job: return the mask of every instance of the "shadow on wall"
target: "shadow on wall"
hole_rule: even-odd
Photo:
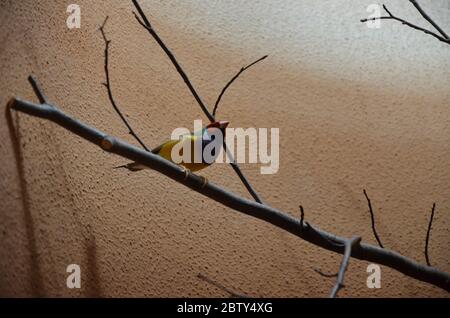
[[[92,232],[89,226],[88,229],[88,234],[85,240],[86,255],[87,269],[88,270],[87,275],[87,287],[85,293],[86,297],[102,297],[102,290],[100,281],[100,277],[98,269],[97,254],[97,249],[95,237]]]
[[[31,289],[32,296],[41,297],[45,294],[42,275],[38,257],[35,235],[35,227],[30,208],[30,198],[24,171],[23,156],[21,146],[20,121],[17,112],[15,115],[15,125],[9,105],[5,109],[5,114],[14,154],[19,179],[22,202],[28,247],[30,255],[29,278],[29,285]]]
[[[12,145],[19,179],[23,214],[29,255],[28,278],[29,282],[31,296],[38,297],[45,297],[46,293],[35,235],[35,225],[31,209],[30,195],[28,190],[24,166],[24,158],[21,146],[20,118],[17,113],[13,116],[9,104],[5,109],[5,115]],[[86,286],[82,294],[88,297],[100,297],[102,293],[97,260],[97,247],[95,237],[92,233],[91,227],[88,224],[84,243],[85,255],[86,269]],[[79,229],[83,234],[83,228]]]

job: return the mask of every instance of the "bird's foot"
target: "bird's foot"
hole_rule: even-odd
[[[185,181],[187,180],[189,175],[191,172],[190,170],[183,166],[180,168],[182,168],[184,173],[185,173],[185,176],[183,180]]]
[[[184,174],[185,172],[185,176],[183,180],[184,181],[186,181],[187,180],[189,175],[191,172],[191,171],[183,166],[182,167]],[[208,180],[207,178],[203,176],[199,176],[201,179],[202,177],[202,184],[201,188],[203,188],[208,184]]]
[[[206,177],[202,176],[200,176],[203,180],[201,189],[202,188],[204,188],[208,183],[208,179]]]

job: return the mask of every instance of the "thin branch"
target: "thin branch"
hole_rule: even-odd
[[[261,197],[259,195],[254,189],[246,177],[242,172],[236,161],[233,157],[228,147],[225,142],[224,140],[223,142],[223,146],[230,161],[231,161],[230,164],[232,168],[238,176],[245,187],[252,197],[253,197],[255,201],[261,204],[265,204]]]
[[[175,56],[159,36],[150,23],[140,6],[137,0],[132,0],[134,5],[142,19],[142,20],[133,12],[136,19],[151,35],[164,51],[171,61],[175,67],[177,71],[183,79],[190,91],[205,114],[211,122],[215,121],[214,117],[208,111],[206,106],[197,92],[193,86],[190,80],[185,72],[178,62]]]
[[[304,209],[302,205],[300,205],[299,207],[300,209],[301,215],[300,224],[302,225],[302,229],[304,225],[304,220],[305,214]]]
[[[426,20],[441,34],[444,38],[449,39],[449,37],[437,24],[422,8],[419,3],[415,0],[410,0],[410,1],[423,17]]]
[[[335,298],[340,289],[344,288],[344,281],[345,273],[347,269],[350,258],[352,254],[352,249],[353,249],[360,243],[361,239],[361,237],[353,237],[345,242],[345,250],[338,274],[336,283],[330,295],[330,298]]]
[[[66,114],[57,107],[44,104],[40,105],[14,98],[9,102],[10,108],[30,115],[49,120],[88,141],[100,147],[107,152],[116,154],[124,158],[138,162],[207,197],[233,210],[269,223],[319,247],[341,254],[346,252],[345,244],[348,244],[348,239],[327,232],[310,224],[306,226],[301,224],[299,219],[268,205],[264,205],[241,197],[211,182],[205,185],[203,178],[192,173],[186,177],[185,171],[179,166],[159,156],[141,149],[109,135],[78,120]],[[355,258],[387,266],[413,278],[435,285],[450,292],[450,274],[429,266],[423,265],[396,252],[368,244],[361,243],[350,255]]]
[[[425,254],[426,262],[428,266],[432,266],[431,265],[429,257],[428,248],[429,244],[429,240],[431,232],[432,224],[435,212],[436,203],[433,203],[432,209],[427,232],[425,243]]]
[[[369,198],[365,189],[364,188],[363,192],[367,200],[368,205],[371,218],[371,225],[373,233],[377,241],[379,246],[382,248],[384,248],[384,246],[383,246],[376,230],[375,223],[374,213],[373,210],[370,199]]]
[[[182,78],[204,113],[211,122],[215,122],[215,117],[209,112],[206,106],[193,86],[187,75],[169,48],[168,48],[152,26],[139,4],[137,0],[132,0],[133,3],[141,18],[140,19],[134,11],[133,13],[136,19],[150,34],[163,50],[169,58],[179,74]],[[259,203],[265,203],[253,188],[248,180],[242,172],[232,155],[225,142],[224,143],[224,148],[228,157],[230,160],[230,164],[252,197]]]
[[[418,26],[405,20],[395,16],[389,11],[385,5],[383,5],[384,10],[388,13],[388,16],[384,16],[371,18],[361,19],[360,21],[363,23],[370,21],[381,20],[395,20],[414,29],[424,32],[426,34],[430,35],[443,42],[450,45],[450,39],[447,37],[442,36],[436,33],[426,29]]]
[[[29,75],[28,79],[32,87],[34,92],[36,95],[38,99],[41,104],[45,104],[50,105],[48,100],[45,95],[42,89],[37,81],[33,75]]]
[[[197,276],[198,278],[203,280],[208,283],[213,285],[218,288],[224,291],[229,294],[232,298],[250,298],[250,297],[244,294],[237,293],[223,285],[219,283],[200,273]]]
[[[107,39],[104,29],[109,17],[107,16],[99,29],[101,33],[105,43],[105,48],[104,52],[105,56],[104,65],[104,69],[106,77],[106,82],[103,84],[107,90],[109,99],[114,109],[128,129],[129,130],[129,134],[133,136],[137,141],[146,151],[150,152],[150,150],[135,132],[125,117],[120,110],[115,101],[112,92],[110,80],[109,67],[109,46],[111,41]]]
[[[262,61],[268,57],[268,55],[266,55],[252,63],[240,69],[240,70],[225,86],[222,90],[217,99],[215,103],[214,108],[212,113],[213,117],[216,117],[216,113],[218,108],[218,106],[222,98],[226,91],[239,76],[245,71],[250,68],[254,65],[261,61]]]
[[[338,242],[332,238],[323,236],[321,232],[316,230],[314,227],[310,226],[310,224],[308,222],[304,221],[305,215],[304,209],[302,205],[300,205],[301,218],[300,221],[300,231],[310,230],[311,231],[315,232],[316,235],[321,236],[322,236],[322,239],[326,240],[328,243],[337,247],[342,247],[345,245],[342,243]]]

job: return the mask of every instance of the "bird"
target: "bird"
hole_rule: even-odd
[[[214,121],[206,126],[200,131],[191,133],[183,136],[178,140],[170,140],[163,143],[159,146],[151,150],[151,152],[181,166],[185,172],[186,180],[189,174],[189,173],[199,171],[213,164],[220,152],[220,148],[223,147],[223,142],[225,139],[226,129],[229,124],[229,121]],[[172,148],[179,143],[190,143],[191,151],[191,158],[186,162],[182,161],[177,163],[172,160]],[[222,143],[220,144],[218,150],[217,148],[212,151],[212,160],[205,161],[203,154],[203,151],[207,145],[214,141],[214,137],[218,129],[222,135]],[[115,167],[116,168],[125,168],[133,172],[149,169],[148,167],[137,162],[133,162]],[[199,140],[201,137],[201,148],[194,147],[195,142]],[[203,188],[208,183],[207,178],[203,177]],[[201,162],[195,162],[193,158],[201,158]],[[200,149],[202,152],[195,157],[195,151],[199,151]],[[180,152],[180,156],[183,156],[183,147]]]

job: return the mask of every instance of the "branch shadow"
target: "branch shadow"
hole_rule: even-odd
[[[89,227],[89,234],[87,238],[86,236],[85,242],[86,254],[87,272],[86,279],[87,281],[86,296],[93,298],[102,296],[102,290],[100,277],[98,268],[97,255],[97,247],[95,238]]]
[[[9,104],[5,109],[5,115],[15,159],[19,180],[21,194],[22,206],[25,227],[30,258],[29,283],[32,295],[36,297],[43,297],[45,293],[44,288],[42,274],[39,259],[35,235],[35,227],[33,218],[30,207],[30,197],[25,176],[25,173],[23,161],[23,155],[21,147],[21,140],[19,116],[16,113],[15,124]]]
[[[5,109],[5,116],[12,146],[18,175],[23,215],[27,240],[27,247],[30,255],[29,264],[28,280],[31,291],[31,295],[35,297],[45,297],[45,289],[41,265],[39,261],[39,256],[35,233],[35,224],[31,209],[31,201],[28,187],[25,175],[24,158],[21,146],[20,118],[17,113],[13,114],[9,103]],[[75,216],[79,228],[84,237],[85,257],[85,263],[87,268],[85,278],[87,288],[83,291],[87,297],[101,297],[102,291],[97,258],[97,247],[95,237],[89,225],[86,228],[79,219]]]

